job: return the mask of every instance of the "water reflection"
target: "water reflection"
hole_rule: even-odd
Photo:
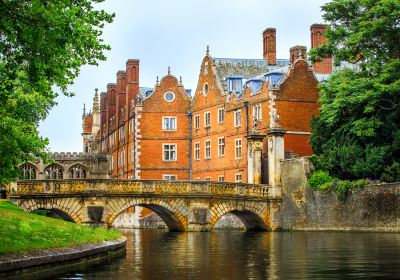
[[[294,233],[223,232],[203,233],[175,233],[155,231],[145,231],[135,230],[124,233],[128,239],[126,257],[108,262],[89,266],[76,268],[73,272],[64,271],[59,273],[58,279],[140,279],[144,280],[157,279],[353,279],[400,279],[400,234],[354,233],[326,233],[322,232]]]

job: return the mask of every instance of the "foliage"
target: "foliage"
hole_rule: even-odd
[[[46,217],[26,212],[8,202],[0,202],[0,234],[1,238],[0,247],[0,253],[26,251],[40,249],[59,248],[92,243],[97,243],[102,241],[115,239],[121,237],[119,232],[112,230],[108,230],[101,228],[96,228],[80,225],[65,221]]]
[[[56,104],[55,99],[59,92],[69,96],[73,95],[67,88],[78,74],[81,66],[86,64],[97,65],[99,60],[105,60],[104,51],[110,47],[102,42],[101,35],[105,23],[111,22],[114,15],[108,14],[102,10],[97,10],[92,6],[105,0],[78,0],[72,1],[50,0],[0,0],[0,154],[2,158],[0,162],[0,185],[13,180],[18,176],[17,165],[38,156],[45,157],[46,147],[48,140],[40,137],[37,129],[39,122],[45,118],[52,107]]]
[[[314,61],[330,55],[334,56],[336,65],[341,65],[341,69],[332,75],[327,82],[320,85],[320,101],[321,107],[320,116],[312,121],[312,133],[310,141],[316,156],[315,160],[318,167],[341,179],[378,178],[388,181],[400,180],[400,174],[398,164],[400,160],[400,49],[398,45],[400,41],[400,2],[396,0],[335,0],[322,6],[324,18],[330,24],[325,34],[328,39],[327,45],[311,51],[311,57]],[[351,68],[347,67],[350,63],[354,63]]]
[[[345,199],[349,190],[356,188],[362,188],[368,185],[376,184],[378,182],[365,179],[361,179],[352,181],[348,180],[340,180],[331,176],[328,172],[320,170],[314,172],[308,180],[308,184],[314,189],[324,191],[332,190],[336,193],[337,197],[341,200]]]
[[[333,177],[329,175],[329,173],[325,171],[319,170],[312,174],[308,181],[308,183],[312,188],[317,189],[322,189],[324,185],[328,184],[329,185],[332,183],[333,179]]]

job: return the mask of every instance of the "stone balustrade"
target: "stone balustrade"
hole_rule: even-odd
[[[126,180],[104,179],[100,180],[94,179],[84,179],[80,180],[66,179],[61,180],[21,180],[11,186],[10,190],[12,195],[41,195],[46,194],[53,195],[62,194],[99,193],[112,195],[113,194],[151,194],[162,195],[185,196],[229,196],[245,198],[246,197],[250,198],[273,199],[271,187],[267,185],[260,185],[236,183],[216,182],[190,181],[168,181],[146,180]]]

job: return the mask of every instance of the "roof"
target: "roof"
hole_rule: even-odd
[[[264,59],[247,59],[225,58],[213,58],[213,62],[220,82],[225,92],[228,93],[228,87],[226,83],[226,78],[242,78],[246,80],[265,80],[265,74],[275,71],[281,72],[282,71],[287,71],[289,63],[289,59],[278,59],[276,65],[268,65]]]

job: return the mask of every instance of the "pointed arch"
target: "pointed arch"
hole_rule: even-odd
[[[68,171],[68,178],[73,179],[82,179],[87,178],[88,172],[87,168],[83,165],[78,163],[70,167]]]
[[[32,180],[37,179],[37,167],[31,163],[28,162],[19,166],[20,174],[20,180]]]
[[[47,166],[44,171],[45,171],[46,179],[63,179],[63,175],[64,169],[62,166],[56,163],[54,163]]]

